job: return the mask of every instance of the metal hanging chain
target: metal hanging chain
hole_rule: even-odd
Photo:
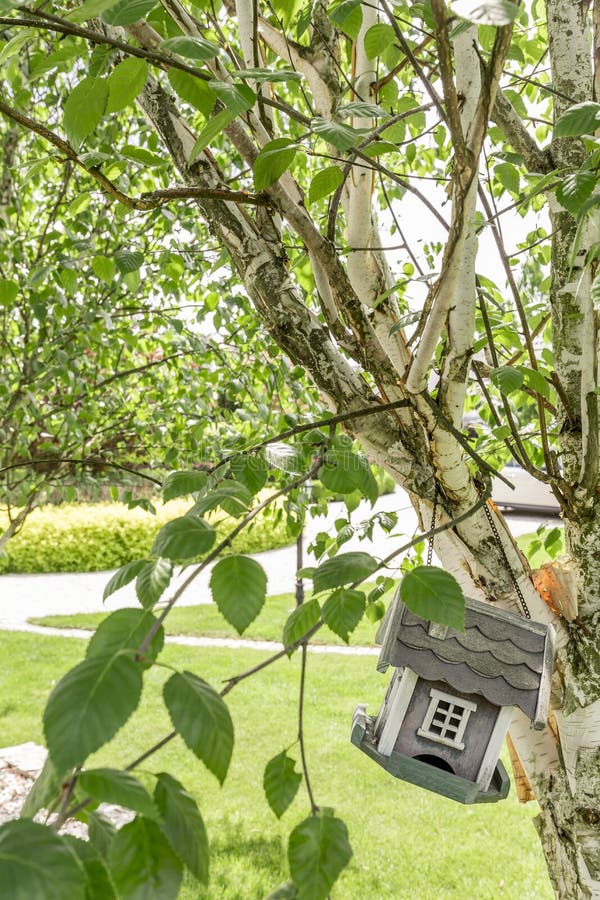
[[[430,530],[431,531],[436,527],[437,507],[438,505],[439,489],[437,481],[435,485],[432,515]],[[426,563],[427,567],[432,565],[433,545],[433,535],[431,535],[428,541],[428,546]]]
[[[523,610],[525,618],[531,619],[530,611],[515,574],[511,566],[507,555],[491,512],[487,501],[483,506],[494,537],[496,541],[505,564],[511,576],[515,589],[517,595]]]
[[[531,619],[530,611],[522,591],[515,574],[511,566],[489,507],[487,501],[484,505],[485,512],[493,535],[496,541],[502,557],[510,576],[526,619]],[[430,530],[433,530],[436,526],[437,512],[439,493],[439,488],[436,482],[433,504],[432,515]],[[428,541],[428,546],[426,562],[428,566],[432,566],[433,544],[433,534]]]

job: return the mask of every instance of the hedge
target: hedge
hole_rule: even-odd
[[[45,573],[98,571],[117,568],[134,559],[142,558],[148,554],[156,534],[165,522],[185,513],[190,507],[187,501],[173,501],[163,506],[157,505],[157,516],[139,509],[128,510],[125,505],[117,503],[79,504],[64,504],[57,506],[45,506],[32,512],[20,532],[9,541],[0,560],[0,572],[21,573]],[[258,516],[254,523],[234,540],[233,548],[236,552],[253,553],[286,545],[292,542],[283,521],[275,525],[271,518]],[[218,517],[218,538],[224,537],[233,527],[234,520]],[[0,521],[0,526],[6,527],[6,521]]]

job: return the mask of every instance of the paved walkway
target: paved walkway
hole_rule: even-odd
[[[103,602],[102,593],[113,572],[0,576],[0,628],[11,630],[27,630],[45,634],[61,634],[76,637],[89,637],[87,632],[43,628],[29,624],[27,619],[54,614],[71,614],[79,612],[109,611],[119,608],[138,605],[133,584],[128,585]],[[385,495],[378,500],[373,510],[365,500],[352,514],[352,522],[356,524],[366,520],[376,512],[394,511],[399,514],[398,525],[391,535],[386,535],[379,526],[375,527],[372,541],[360,540],[356,535],[344,545],[344,551],[363,550],[382,558],[412,535],[416,527],[416,517],[406,494],[398,489],[395,494]],[[269,595],[293,591],[296,571],[296,546],[292,546],[254,555],[267,572]],[[308,520],[305,531],[305,548],[309,545],[319,532],[334,533],[336,519],[347,516],[345,505],[333,502],[327,516]],[[189,605],[211,602],[209,583],[211,567],[207,567],[181,597],[179,605]],[[280,645],[269,642],[180,637],[169,640],[201,646],[249,646],[259,649],[277,650]],[[519,534],[534,530],[546,518],[521,516],[510,516],[513,533]],[[334,646],[330,650],[318,649],[314,652],[363,652],[359,649]],[[318,562],[305,550],[304,565],[314,565]],[[372,648],[364,648],[364,653],[377,652]]]
[[[13,629],[26,627],[27,619],[54,614],[70,614],[78,612],[108,611],[126,606],[138,606],[133,583],[120,590],[103,602],[102,593],[113,572],[21,575],[0,575],[0,628]],[[401,516],[394,537],[389,537],[377,525],[373,542],[361,541],[355,536],[343,546],[345,550],[365,550],[379,557],[384,556],[416,528],[416,518],[405,494],[400,492],[380,497],[373,511],[366,501],[352,514],[352,522],[358,523],[367,519],[375,512],[396,511]],[[256,554],[254,558],[261,563],[267,574],[269,595],[293,591],[296,571],[296,544],[288,547]],[[331,504],[328,516],[309,520],[306,526],[304,543],[306,548],[319,532],[333,533],[335,520],[346,515],[346,508],[342,503]],[[212,602],[209,584],[211,569],[209,565],[180,598],[179,605],[190,605]],[[305,550],[305,565],[317,565],[316,559]]]

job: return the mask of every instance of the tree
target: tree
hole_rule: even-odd
[[[287,367],[277,360],[272,344],[245,310],[247,303],[230,276],[214,276],[211,269],[219,253],[204,247],[205,270],[190,266],[198,247],[181,247],[180,232],[191,226],[184,214],[175,222],[158,208],[142,232],[138,218],[108,214],[106,197],[92,195],[74,165],[45,156],[9,123],[3,134],[0,275],[2,361],[0,419],[0,501],[8,513],[8,524],[0,538],[0,549],[18,531],[30,510],[49,496],[74,497],[77,485],[91,487],[125,479],[124,497],[145,479],[158,486],[165,469],[206,465],[206,447],[217,438],[222,447],[265,429],[278,429],[300,401],[301,388],[296,380],[286,384]],[[132,146],[126,151],[138,166],[141,161],[159,171],[165,165],[153,152]],[[281,394],[267,415],[256,370]],[[202,304],[192,301],[201,290]]]
[[[598,498],[597,255],[596,133],[600,112],[591,49],[598,42],[596,5],[537,1],[523,8],[509,0],[403,2],[287,2],[144,0],[89,0],[48,13],[2,2],[4,86],[0,111],[13,128],[25,129],[36,152],[57,154],[128,218],[124,210],[193,209],[193,227],[221,246],[267,332],[292,364],[304,368],[352,436],[408,490],[426,528],[438,501],[437,553],[467,592],[558,626],[559,642],[553,714],[546,730],[534,734],[516,714],[510,736],[542,810],[537,822],[553,885],[561,897],[596,896],[600,891],[598,816],[600,743],[598,543],[600,515]],[[554,490],[563,512],[568,564],[547,568],[536,579],[552,591],[550,607],[533,584],[532,573],[496,509],[488,502],[490,467],[511,457]],[[360,456],[345,466],[348,454],[327,427],[305,432],[298,465],[339,487],[371,490]],[[167,702],[176,728],[190,736],[186,708],[220,715],[221,755],[198,746],[197,753],[221,778],[230,734],[223,702],[193,675],[174,675]],[[312,815],[290,846],[305,849],[317,833],[335,851],[334,875],[348,858],[342,824]],[[460,429],[465,406],[476,406],[492,428],[474,449]],[[73,754],[54,732],[48,742],[62,776],[91,750],[85,740]],[[285,633],[289,644],[300,647],[325,612],[309,604],[310,614]],[[186,559],[180,542],[189,523],[172,523],[155,552]],[[492,236],[502,272],[502,283],[477,252],[478,236]],[[548,210],[516,247],[502,235],[519,216],[527,225],[542,210]],[[132,145],[161,159],[158,170],[131,165]],[[417,208],[423,211],[435,240],[413,241]],[[120,655],[114,666],[129,668],[135,694],[140,676],[133,657]],[[203,526],[195,525],[194,546],[213,552]],[[93,654],[66,686],[94,673]],[[199,507],[206,509],[219,485],[209,480]],[[241,456],[235,460],[242,488],[250,484]],[[55,727],[59,695],[48,704]],[[151,647],[148,636],[137,650],[143,656]],[[514,574],[524,601],[515,597]]]

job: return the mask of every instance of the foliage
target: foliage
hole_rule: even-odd
[[[315,788],[327,803],[336,798],[338,814],[348,825],[355,857],[332,890],[332,898],[379,900],[383,896],[443,897],[452,900],[477,896],[550,900],[551,892],[545,883],[543,858],[531,824],[532,808],[518,804],[514,796],[491,810],[488,805],[464,807],[400,782],[388,780],[386,791],[381,789],[381,776],[362,754],[353,754],[347,742],[351,716],[358,695],[382,696],[386,679],[375,671],[372,657],[313,654],[310,658],[310,691],[315,695],[307,722],[308,753],[314,760]],[[194,758],[182,741],[173,741],[137,776],[149,794],[155,795],[156,776],[167,770],[185,787],[201,810],[211,850],[209,888],[205,888],[190,875],[184,877],[179,900],[211,900],[217,895],[226,900],[242,897],[263,900],[275,885],[288,879],[287,833],[305,817],[305,793],[303,785],[279,820],[273,813],[261,788],[267,763],[296,737],[290,711],[297,702],[298,661],[283,659],[275,669],[247,682],[242,690],[229,696],[237,738],[229,774],[222,788],[211,774],[195,767]],[[62,672],[82,659],[82,641],[20,633],[0,633],[0,676],[7,697],[19,692],[26,702],[3,705],[0,721],[5,745],[42,739],[40,722],[47,687],[59,680]],[[155,668],[148,673],[148,692],[129,727],[89,761],[90,768],[124,766],[144,749],[151,734],[167,734],[171,726],[161,702],[161,688],[169,673]],[[175,647],[165,647],[164,662],[177,668],[202,670],[211,684],[218,685],[233,672],[247,669],[263,658],[260,650]],[[349,774],[369,801],[357,802],[355,790],[348,790]],[[287,750],[299,770],[297,744]],[[469,865],[457,866],[456,859],[469,858]],[[518,841],[521,853],[514,855],[514,840]],[[255,710],[268,710],[268,715],[255,715]]]
[[[547,729],[514,735],[541,805],[541,831],[557,893],[580,898],[597,867],[581,818],[598,786],[565,767],[577,756],[598,702],[600,597],[596,550],[600,532],[598,441],[596,169],[598,112],[589,50],[592,15],[585,4],[486,2],[304,2],[89,0],[53,6],[52,14],[4,4],[1,112],[5,126],[2,188],[4,344],[18,349],[6,354],[5,465],[25,511],[39,498],[45,476],[62,477],[75,465],[119,465],[126,452],[145,465],[160,446],[162,467],[176,469],[165,481],[163,498],[193,494],[184,512],[161,525],[148,551],[119,570],[106,593],[134,580],[145,634],[128,617],[108,616],[89,645],[87,657],[56,683],[43,716],[49,755],[63,790],[56,827],[72,812],[88,817],[96,799],[80,792],[88,757],[126,725],[167,655],[160,651],[164,623],[185,587],[270,506],[294,535],[337,494],[349,511],[315,541],[316,568],[302,572],[314,591],[298,600],[282,626],[284,649],[215,685],[205,671],[182,663],[170,668],[160,706],[173,728],[210,775],[224,783],[237,746],[229,695],[286,656],[298,655],[297,754],[308,805],[288,830],[289,880],[274,895],[325,898],[352,861],[352,838],[337,807],[319,795],[306,746],[308,643],[326,625],[346,642],[364,618],[378,619],[388,578],[404,574],[399,591],[406,605],[431,619],[462,627],[465,586],[508,608],[519,580],[524,614],[551,618],[509,533],[488,498],[490,475],[510,457],[556,492],[565,521],[565,543],[574,553],[581,619],[560,634],[558,672],[566,715],[578,706],[578,736]],[[138,807],[132,824],[99,842],[96,817],[88,859],[79,852],[78,866],[91,862],[123,897],[134,897],[156,883],[164,900],[178,893],[184,863],[205,874],[187,847],[203,813],[179,801],[176,828],[165,802],[153,819],[128,780],[104,773],[95,781]],[[376,458],[408,490],[424,525],[435,524],[444,571],[422,564],[423,534],[403,542],[385,559],[343,548],[358,527],[350,515],[362,496],[373,505],[379,492],[370,464]],[[264,576],[242,554],[217,565],[211,588],[218,607],[238,632],[251,631],[265,604]],[[266,778],[272,808],[282,813],[296,779],[275,745],[279,782]],[[179,366],[174,384],[154,381],[155,369],[190,346],[190,367]],[[476,245],[491,236],[498,264],[480,272]],[[475,408],[489,427],[467,439],[463,410]],[[377,523],[392,533],[398,517],[375,514],[361,529],[367,537]],[[121,364],[141,375],[132,391],[120,391]],[[166,746],[154,736],[130,772]],[[148,363],[157,332],[164,343],[156,368]],[[227,535],[217,535],[213,515],[232,517]],[[134,441],[107,434],[120,417]],[[184,582],[166,595],[174,567],[182,564]],[[93,428],[83,427],[77,414],[83,402]],[[108,699],[120,679],[124,687],[112,710]],[[182,295],[192,299],[191,313],[180,314]],[[179,310],[165,323],[165,298]],[[196,251],[206,252],[211,267],[198,265]],[[362,583],[374,577],[382,580],[368,594]],[[318,413],[317,388],[329,412]]]
[[[156,515],[140,508],[129,510],[124,504],[110,503],[86,504],[62,504],[58,506],[47,506],[33,511],[18,534],[8,544],[0,561],[0,570],[7,572],[34,573],[101,571],[120,567],[149,554],[153,542],[162,525],[171,519],[179,507],[182,513],[188,507],[182,500],[164,506],[158,505]],[[232,549],[239,553],[254,553],[288,544],[291,539],[282,520],[276,523],[271,516],[262,516],[256,520],[253,527],[234,540]],[[231,519],[222,515],[213,517],[220,537],[224,537],[231,525]]]

